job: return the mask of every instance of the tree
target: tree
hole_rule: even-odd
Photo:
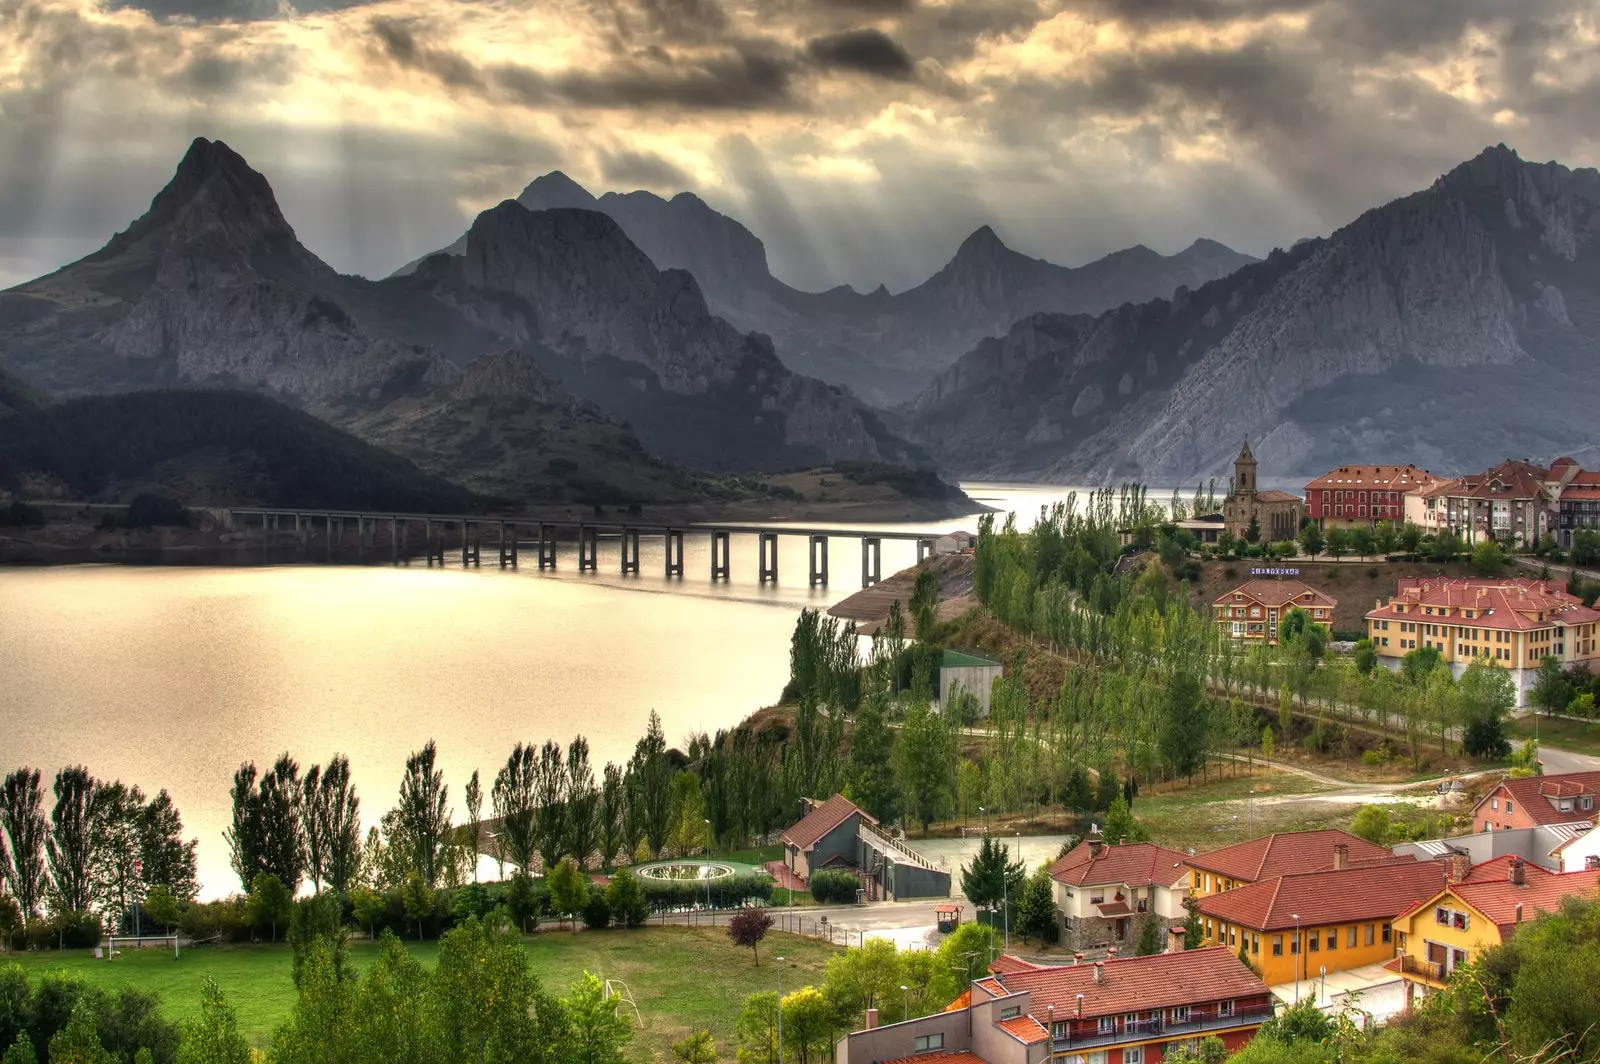
[[[937,622],[940,589],[938,578],[927,564],[918,567],[910,599],[914,636],[919,641],[931,641]]]
[[[625,814],[625,799],[626,793],[623,770],[614,763],[608,762],[604,769],[597,814],[597,835],[601,868],[609,866],[622,842]]]
[[[728,936],[734,944],[743,948],[752,948],[755,966],[759,967],[759,944],[773,924],[773,919],[764,909],[747,907],[739,910],[729,922]]]
[[[1261,531],[1259,520],[1253,512],[1245,534],[1246,542],[1253,545],[1260,541]]]
[[[14,936],[23,929],[24,923],[22,910],[16,899],[7,894],[0,893],[0,953],[3,953]],[[3,1042],[4,1028],[7,1021],[4,1014],[0,1012],[0,1042]]]
[[[1419,551],[1423,534],[1422,529],[1415,524],[1408,521],[1403,524],[1398,536],[1398,544],[1404,553],[1415,558]]]
[[[1502,573],[1508,561],[1507,554],[1493,538],[1485,538],[1477,544],[1472,553],[1471,563],[1480,574],[1487,577],[1496,577]]]
[[[631,870],[625,867],[619,869],[612,875],[606,890],[606,899],[614,918],[629,928],[640,927],[648,917],[649,907],[641,885]]]
[[[622,1011],[614,1004],[601,981],[590,972],[585,971],[572,985],[565,1003],[573,1034],[572,1055],[569,1059],[577,1064],[626,1064],[623,1048],[633,1037],[632,1027]]]
[[[933,821],[947,814],[951,801],[951,766],[953,759],[953,742],[943,715],[931,710],[925,700],[918,698],[908,708],[895,749],[896,776],[907,812],[917,820],[925,834]]]
[[[1379,521],[1374,532],[1374,544],[1378,553],[1385,555],[1393,553],[1398,544],[1399,538],[1392,521]]]
[[[1372,529],[1365,526],[1359,526],[1351,531],[1350,545],[1354,553],[1365,559],[1369,557],[1374,553],[1376,540]]]
[[[413,870],[407,877],[401,892],[402,909],[408,919],[417,922],[419,941],[425,938],[424,921],[433,914],[436,901],[436,895],[419,872]]]
[[[1231,530],[1225,527],[1219,531],[1217,539],[1217,547],[1218,553],[1224,556],[1230,555],[1234,552],[1236,545],[1235,537]]]
[[[177,926],[181,915],[179,902],[168,885],[158,884],[150,888],[144,899],[143,908],[147,916],[158,925],[170,929]]]
[[[1510,742],[1506,732],[1506,718],[1515,705],[1514,688],[1507,670],[1497,662],[1486,658],[1479,658],[1467,666],[1458,686],[1463,726],[1463,745],[1468,755],[1482,759],[1505,758],[1510,752]]]
[[[186,1019],[183,1024],[183,1033],[175,1064],[250,1064],[252,1056],[248,1041],[238,1032],[235,1011],[226,1001],[220,988],[212,977],[207,976],[203,982],[199,1014]]]
[[[513,874],[510,888],[506,896],[506,905],[515,923],[525,934],[538,926],[540,914],[540,901],[533,888],[532,878],[526,873],[519,871]]]
[[[441,872],[445,863],[445,850],[452,821],[447,806],[448,787],[443,783],[442,770],[436,768],[436,745],[430,738],[421,750],[413,753],[408,758],[400,789],[398,811],[406,834],[414,849],[416,866],[425,886],[431,891],[439,884]]]
[[[672,1044],[671,1049],[674,1058],[682,1064],[717,1064],[719,1057],[711,1032],[706,1029],[701,1029]]]
[[[796,1053],[799,1064],[820,1063],[828,1053],[834,1026],[833,1009],[818,988],[806,986],[784,996],[781,1004],[785,1049]]]
[[[198,893],[197,866],[197,839],[184,840],[182,819],[168,792],[164,788],[140,811],[139,826],[140,875],[146,889],[158,886],[166,887],[179,902],[191,899]]]
[[[638,811],[644,837],[653,852],[659,854],[665,845],[672,822],[670,798],[673,770],[665,757],[666,745],[659,715],[652,710],[645,735],[639,739],[629,766],[628,806]]]
[[[1150,956],[1160,953],[1162,949],[1160,920],[1152,913],[1148,913],[1140,922],[1139,937],[1135,952],[1136,956]]]
[[[1191,896],[1185,898],[1183,902],[1186,913],[1184,924],[1184,951],[1201,948],[1203,940],[1203,926],[1198,899]]]
[[[589,890],[589,883],[572,858],[565,858],[558,862],[546,877],[551,906],[555,912],[565,917],[571,917],[581,912],[587,902]]]
[[[1327,531],[1325,539],[1325,544],[1328,554],[1336,560],[1351,551],[1351,536],[1348,529],[1341,527],[1336,527]]]
[[[895,737],[887,722],[887,698],[881,687],[865,699],[854,720],[846,771],[846,796],[880,822],[886,824],[893,823],[899,815],[899,794],[895,784],[893,769],[895,749]]]
[[[472,881],[476,884],[478,877],[478,856],[481,851],[481,835],[480,828],[483,797],[479,772],[475,767],[465,788],[465,798],[467,813],[466,831],[472,856]]]
[[[1393,832],[1392,818],[1388,809],[1379,805],[1364,805],[1358,810],[1351,824],[1351,833],[1370,842],[1381,846],[1388,845]]]
[[[5,1052],[3,1058],[0,1058],[0,1064],[38,1064],[38,1059],[32,1042],[27,1031],[23,1030],[18,1034],[17,1039]]]
[[[1308,521],[1300,531],[1299,540],[1302,549],[1306,556],[1313,559],[1322,552],[1326,544],[1322,531],[1315,521]]]
[[[370,938],[376,938],[376,925],[386,914],[386,902],[382,895],[368,887],[356,887],[349,892],[349,898],[352,908],[352,912],[358,924],[367,927]]]
[[[749,995],[739,1016],[736,1029],[739,1045],[736,1056],[740,1064],[779,1064],[777,1038],[780,1010],[779,998],[775,992],[769,991]]]
[[[1049,874],[1049,864],[1041,864],[1027,880],[1020,893],[1017,915],[1017,929],[1022,935],[1033,937],[1043,946],[1056,929],[1056,915],[1053,882]]]
[[[95,782],[86,769],[80,766],[64,768],[57,773],[54,784],[55,804],[51,812],[51,830],[45,841],[54,893],[54,904],[57,912],[80,912],[88,909],[93,897],[93,800]]]
[[[706,819],[700,778],[693,772],[685,770],[674,774],[672,790],[673,826],[668,842],[679,857],[706,850],[708,844]]]
[[[1270,725],[1265,725],[1262,730],[1261,747],[1263,760],[1269,762],[1273,760],[1275,749],[1274,736]]]
[[[569,745],[567,755],[567,848],[582,870],[597,845],[598,810],[600,798],[589,759],[589,744],[581,734]]]
[[[1123,842],[1145,842],[1150,840],[1149,832],[1131,813],[1126,798],[1119,794],[1107,812],[1104,832],[1107,840],[1115,844]]]
[[[336,754],[322,771],[317,798],[318,812],[325,849],[324,874],[329,886],[341,893],[349,892],[358,882],[362,863],[362,851],[359,808],[360,801],[350,780],[349,758]]]
[[[1011,862],[1008,846],[997,841],[993,836],[985,835],[970,865],[963,865],[961,869],[962,891],[975,907],[996,906],[1007,903],[1014,905],[1020,901],[1026,871],[1022,861]]]
[[[1352,652],[1352,660],[1359,674],[1364,677],[1370,676],[1378,663],[1378,655],[1370,639],[1364,638],[1357,641]]]
[[[1570,700],[1572,690],[1559,659],[1551,655],[1545,655],[1541,660],[1532,694],[1535,702],[1539,706],[1548,714],[1562,711]]]
[[[501,833],[496,852],[523,873],[531,873],[533,857],[537,851],[537,832],[534,789],[538,752],[532,745],[518,742],[497,775],[491,795],[494,814],[501,821]]]
[[[305,870],[311,882],[314,894],[321,891],[326,860],[325,819],[321,814],[321,796],[320,791],[321,767],[313,764],[306,771],[300,782],[301,793],[299,807],[302,835],[304,842]]]
[[[1410,683],[1419,685],[1425,682],[1428,676],[1441,663],[1441,653],[1433,646],[1422,646],[1409,651],[1402,659],[1402,673]]]
[[[144,797],[140,789],[118,782],[96,784],[91,804],[91,843],[93,855],[90,867],[94,898],[113,929],[120,928],[122,919],[143,898],[144,890],[139,871],[142,815],[144,810]]]
[[[293,897],[281,880],[269,872],[259,872],[253,882],[247,903],[247,912],[252,923],[258,929],[263,926],[270,927],[272,941],[276,942],[276,929],[279,924],[287,921],[292,913]]]
[[[5,883],[19,904],[24,922],[31,920],[39,911],[50,885],[46,875],[45,849],[48,836],[47,822],[42,807],[41,773],[36,769],[20,768],[8,774],[0,788],[0,827],[9,846],[9,860],[5,868]]]

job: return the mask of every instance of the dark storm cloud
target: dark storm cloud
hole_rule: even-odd
[[[915,7],[917,0],[815,0],[819,5],[825,7],[850,9],[856,11],[887,15],[905,12]]]
[[[396,65],[433,76],[447,87],[472,90],[495,98],[531,107],[559,105],[600,108],[679,108],[691,110],[735,110],[788,109],[795,105],[791,90],[796,62],[784,51],[757,41],[743,41],[708,56],[674,56],[664,53],[624,57],[593,71],[547,74],[526,66],[507,64],[479,67],[451,48],[429,44],[418,38],[418,24],[377,17],[370,24],[381,54]]]
[[[687,189],[692,183],[690,176],[682,169],[654,153],[636,151],[602,152],[598,155],[602,179],[608,185],[619,188],[651,188],[678,191]]]
[[[853,71],[885,79],[905,81],[914,77],[915,65],[910,54],[890,37],[876,29],[867,28],[847,31],[811,39],[807,45],[807,53],[823,67]]]
[[[160,20],[191,20],[199,22],[258,21],[278,19],[284,10],[276,0],[114,0],[111,7],[142,10]],[[375,0],[296,0],[288,6],[302,14],[337,10],[364,5]]]

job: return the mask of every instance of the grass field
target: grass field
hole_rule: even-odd
[[[1590,755],[1600,755],[1600,723],[1582,722],[1570,719],[1540,717],[1536,723],[1531,715],[1513,717],[1510,730],[1512,737],[1519,739],[1534,739],[1536,730],[1541,743],[1563,750]]]
[[[1258,771],[1254,777],[1244,776],[1164,793],[1138,796],[1133,803],[1133,814],[1149,829],[1158,843],[1181,848],[1213,849],[1248,837],[1251,817],[1250,792],[1255,787],[1259,799],[1312,793],[1328,789],[1319,783],[1291,773]],[[1335,820],[1347,820],[1354,810],[1334,805],[1303,803],[1285,806],[1257,800],[1254,809],[1255,835],[1276,831],[1331,826]]]
[[[762,965],[754,968],[750,951],[733,946],[723,929],[666,926],[601,932],[544,931],[525,940],[532,970],[552,992],[562,995],[583,970],[626,983],[644,1020],[630,1054],[639,1061],[670,1061],[669,1044],[695,1029],[710,1028],[724,1060],[734,1058],[736,1021],[748,994],[777,987],[775,956],[785,955],[784,986],[788,990],[819,981],[827,958],[838,951],[821,942],[773,932],[761,946]],[[175,961],[169,952],[157,950],[120,954],[114,962],[96,961],[88,951],[0,955],[0,965],[19,962],[30,975],[63,969],[110,988],[131,984],[161,994],[167,1014],[178,1019],[197,1009],[203,979],[213,976],[238,1014],[241,1031],[258,1047],[265,1047],[294,1003],[290,951],[284,945],[194,948]],[[437,958],[437,942],[407,943],[411,954],[429,965]],[[352,956],[359,967],[377,954],[374,943],[352,939]]]

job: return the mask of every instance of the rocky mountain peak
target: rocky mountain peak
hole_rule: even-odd
[[[598,200],[581,185],[561,171],[557,170],[541,176],[529,183],[516,200],[529,210],[544,210],[564,208],[578,208],[593,209]]]
[[[972,259],[986,259],[1011,251],[988,224],[980,227],[967,237],[957,249],[955,260]]]

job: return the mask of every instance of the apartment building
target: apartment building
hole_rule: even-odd
[[[1277,643],[1279,623],[1290,609],[1298,607],[1306,611],[1315,623],[1331,632],[1337,598],[1296,580],[1286,579],[1256,579],[1248,582],[1216,598],[1213,603],[1216,622],[1226,636],[1252,642]]]
[[[1395,957],[1392,924],[1398,914],[1439,889],[1443,875],[1440,863],[1408,861],[1282,875],[1200,898],[1203,944],[1245,951],[1252,966],[1270,986],[1314,978],[1321,971],[1348,971]]]
[[[1393,852],[1339,829],[1272,834],[1205,853],[1186,857],[1185,864],[1190,873],[1189,892],[1196,899],[1289,874],[1343,869],[1357,864],[1392,863],[1398,859]]]
[[[1572,458],[1562,457],[1552,464],[1546,488],[1557,502],[1552,524],[1552,534],[1559,548],[1565,551],[1571,551],[1576,531],[1600,531],[1600,472],[1584,472]]]
[[[1541,913],[1556,911],[1565,897],[1600,895],[1600,874],[1594,869],[1562,874],[1551,873],[1517,857],[1503,857],[1474,867],[1464,879],[1448,882],[1395,917],[1394,926],[1401,952],[1398,967],[1404,980],[1408,1008],[1417,996],[1443,988],[1454,969],[1476,960],[1483,951],[1510,939],[1524,921],[1532,920]]]
[[[1478,830],[1486,832],[1588,822],[1593,824],[1600,787],[1600,770],[1564,774],[1503,779],[1477,802],[1472,811],[1472,823]]]
[[[1109,845],[1095,838],[1081,843],[1050,866],[1062,942],[1073,950],[1121,945],[1138,938],[1141,920],[1149,915],[1160,921],[1164,930],[1184,922],[1189,879],[1185,854],[1149,843]]]
[[[1155,956],[1122,958],[1089,964],[1042,966],[1005,956],[947,1012],[879,1027],[869,1011],[868,1027],[838,1041],[834,1058],[837,1064],[1031,1064],[1049,1060],[1087,1064],[1158,1064],[1174,1046],[1187,1045],[1215,1035],[1232,1053],[1243,1047],[1272,1013],[1270,991],[1235,955],[1224,949],[1182,950],[1180,934],[1173,934],[1173,947]]]
[[[1339,467],[1308,483],[1305,490],[1306,516],[1316,521],[1323,530],[1334,528],[1375,527],[1380,521],[1390,521],[1397,527],[1405,521],[1407,497],[1437,485],[1442,479],[1412,465],[1355,465]]]
[[[1551,487],[1551,470],[1520,460],[1509,460],[1485,472],[1442,482],[1418,492],[1420,526],[1429,531],[1452,531],[1469,545],[1488,537],[1517,547],[1530,547],[1551,528],[1556,496]]]
[[[1566,665],[1600,660],[1600,611],[1582,606],[1582,602],[1550,582],[1517,578],[1401,579],[1396,596],[1366,614],[1367,634],[1384,665],[1396,669],[1409,651],[1425,647],[1436,648],[1457,678],[1474,659],[1485,658],[1498,662],[1510,672],[1519,705],[1524,705],[1543,657],[1550,655]]]

